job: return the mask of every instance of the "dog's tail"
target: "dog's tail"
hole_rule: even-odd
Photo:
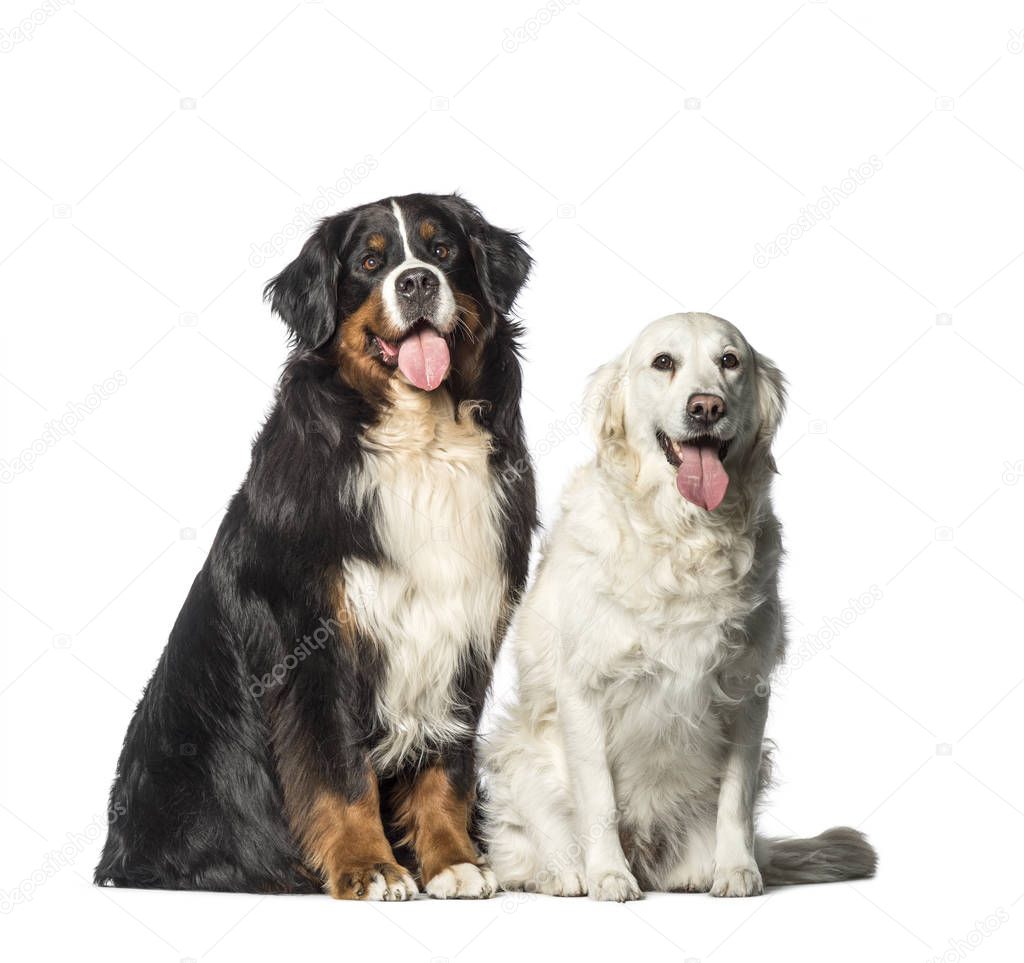
[[[877,853],[861,832],[849,827],[835,827],[811,838],[786,838],[778,839],[758,837],[756,841],[756,860],[766,885],[821,883],[874,876],[877,865]]]

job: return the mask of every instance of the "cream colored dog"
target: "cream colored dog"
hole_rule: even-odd
[[[561,517],[551,532],[537,576],[518,614],[515,650],[519,673],[518,700],[484,747],[487,782],[485,836],[491,864],[505,888],[618,901],[639,898],[641,889],[699,891],[718,896],[756,896],[766,883],[817,882],[872,875],[876,854],[854,829],[836,828],[812,839],[768,840],[754,836],[754,805],[768,770],[763,735],[769,696],[767,682],[784,649],[784,624],[777,584],[782,539],[769,494],[775,467],[769,449],[784,408],[784,381],[778,369],[751,347],[734,325],[708,314],[668,316],[646,327],[628,350],[593,375],[585,405],[597,438],[597,457],[574,475],[563,496]]]

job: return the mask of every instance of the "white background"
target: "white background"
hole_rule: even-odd
[[[1004,3],[577,3],[539,13],[540,0],[483,4],[204,3],[38,6],[19,0],[1,6],[0,266],[3,519],[0,819],[0,932],[7,959],[209,960],[288,958],[549,959],[559,954],[686,960],[1009,960],[1024,944],[1021,757],[1024,449],[1022,319],[1024,176],[1024,8]],[[319,197],[334,211],[394,193],[463,190],[495,223],[524,232],[538,263],[518,306],[528,329],[524,407],[547,521],[570,467],[591,455],[574,413],[586,374],[622,348],[645,322],[676,309],[712,310],[736,322],[791,378],[791,407],[778,441],[777,504],[789,537],[784,589],[792,610],[792,669],[778,684],[769,731],[779,744],[779,778],[761,825],[770,834],[811,833],[840,822],[863,827],[882,854],[877,880],[787,890],[743,902],[667,894],[624,906],[531,897],[472,904],[352,905],[319,898],[111,891],[89,887],[108,788],[125,725],[247,462],[285,353],[285,331],[261,303],[261,286],[296,253]],[[828,219],[790,228],[832,188],[844,192]],[[789,231],[787,254],[754,264],[758,247]],[[878,171],[848,192],[842,179],[874,157]],[[34,446],[30,469],[12,468]]]

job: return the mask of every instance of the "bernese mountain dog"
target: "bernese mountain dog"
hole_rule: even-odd
[[[378,201],[323,220],[292,263],[267,285],[266,297],[292,331],[294,346],[282,373],[273,407],[253,446],[249,472],[231,503],[127,730],[111,794],[112,823],[94,879],[101,885],[268,893],[327,892],[336,898],[406,900],[423,888],[435,898],[488,898],[497,885],[471,838],[475,780],[474,738],[499,645],[525,582],[536,515],[534,481],[520,413],[519,327],[509,314],[532,263],[521,238],[486,222],[477,208],[459,196],[417,194]]]

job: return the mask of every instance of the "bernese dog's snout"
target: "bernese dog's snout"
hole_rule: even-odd
[[[397,278],[395,282],[396,290],[400,297],[412,300],[419,299],[428,299],[437,295],[439,287],[439,281],[437,275],[427,267],[415,267],[403,271]]]
[[[394,289],[397,305],[402,321],[407,326],[424,319],[432,323],[446,323],[448,318],[438,318],[441,298],[441,279],[438,272],[427,265],[416,265],[400,271],[394,279]]]

